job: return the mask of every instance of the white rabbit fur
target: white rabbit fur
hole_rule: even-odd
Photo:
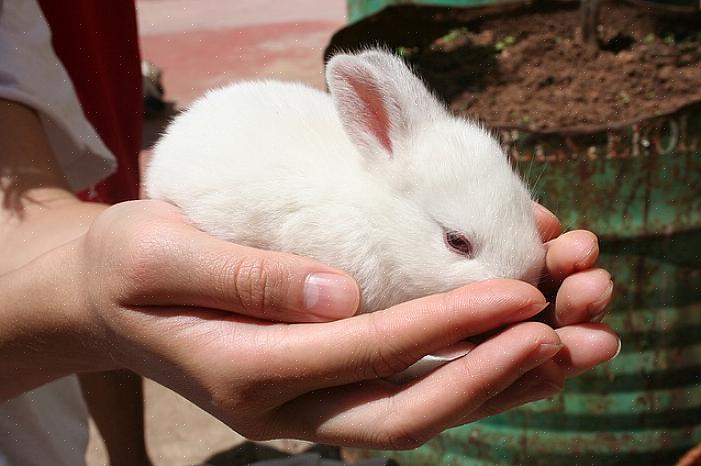
[[[490,134],[475,123],[450,115],[400,59],[381,50],[370,50],[356,55],[342,54],[332,57],[325,72],[331,95],[299,84],[271,81],[242,82],[208,92],[174,120],[156,146],[146,174],[146,195],[174,203],[201,229],[217,237],[240,244],[308,256],[347,271],[357,279],[363,294],[361,311],[374,311],[411,299],[493,277],[517,278],[537,282],[542,266],[545,252],[537,231],[528,190],[515,173],[500,146]],[[462,231],[474,247],[471,259],[450,250],[445,241],[445,230]]]

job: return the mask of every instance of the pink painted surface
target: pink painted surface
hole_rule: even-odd
[[[332,33],[341,25],[335,22],[317,22],[265,24],[233,29],[152,35],[141,37],[142,55],[162,68],[165,89],[169,100],[175,100],[178,106],[184,106],[206,89],[223,85],[235,80],[269,78],[303,81],[320,88],[324,87],[323,72],[323,51]]]
[[[239,0],[233,1],[211,0],[139,0],[138,5],[142,55],[162,68],[167,98],[175,101],[178,107],[185,106],[206,89],[242,79],[271,78],[302,81],[320,88],[324,87],[322,54],[333,33],[344,25],[345,2],[341,0],[323,1],[300,0],[269,2],[260,0]]]
[[[140,34],[146,35],[170,33],[194,30],[208,30],[234,28],[238,27],[289,22],[316,21],[344,21],[346,0],[198,0],[137,0]]]

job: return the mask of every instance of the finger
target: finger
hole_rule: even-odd
[[[536,217],[536,223],[542,239],[544,243],[557,237],[562,232],[562,227],[557,217],[549,210],[538,203],[534,201],[534,209]]]
[[[555,302],[555,322],[558,327],[572,324],[592,321],[597,322],[602,319],[613,295],[614,285],[609,273],[603,269],[592,269],[576,273],[565,278],[558,291]]]
[[[283,405],[276,413],[277,422],[282,422],[283,435],[298,435],[300,429],[304,432],[313,432],[321,442],[377,448],[403,449],[416,447],[449,426],[453,425],[467,414],[476,410],[489,399],[507,388],[524,374],[553,357],[561,347],[557,333],[543,324],[530,322],[515,325],[480,345],[467,355],[440,368],[419,381],[404,387],[396,387],[376,381],[310,393]]]
[[[270,338],[275,343],[257,350],[266,360],[278,362],[271,368],[271,372],[282,377],[294,377],[301,393],[326,386],[341,385],[363,380],[386,377],[402,371],[427,354],[439,351],[469,337],[515,322],[520,322],[536,314],[546,306],[543,296],[537,289],[526,283],[514,280],[499,279],[472,284],[457,290],[427,297],[401,304],[387,310],[356,316],[341,322],[326,323],[322,326],[302,324],[278,328],[276,336]],[[288,360],[279,356],[289,354],[310,354],[304,365],[290,365]],[[304,379],[314,385],[304,385]]]
[[[609,327],[603,324],[587,323],[568,326],[556,330],[564,346],[554,359],[563,370],[567,377],[574,377],[598,365],[614,358],[621,352],[621,341],[617,334]]]
[[[504,412],[529,402],[549,398],[561,391],[564,385],[564,377],[574,377],[602,363],[614,359],[620,350],[620,339],[609,327],[598,324],[588,325],[572,326],[556,330],[564,347],[551,360],[546,362],[527,373],[511,386],[485,403],[473,413],[461,420],[456,425],[460,425]]]
[[[160,223],[157,229],[151,228],[134,242],[128,280],[130,290],[125,295],[125,305],[183,305],[212,308],[229,311],[260,319],[293,322],[315,322],[333,320],[350,316],[356,312],[360,298],[358,286],[349,275],[313,260],[290,254],[271,252],[238,245],[217,239],[177,220],[166,224]]]
[[[562,391],[564,386],[564,375],[562,370],[554,361],[550,360],[531,370],[502,392],[493,397],[467,416],[461,419],[450,427],[455,427],[505,412],[531,402],[553,397]]]
[[[555,282],[559,282],[569,275],[575,272],[585,270],[593,266],[597,259],[599,254],[598,238],[592,233],[586,230],[573,230],[565,233],[550,241],[546,245],[546,272]]]

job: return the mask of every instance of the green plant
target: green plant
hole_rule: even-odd
[[[624,91],[621,91],[618,95],[618,96],[623,104],[626,105],[630,103],[631,102],[631,98],[629,94]]]
[[[468,28],[462,27],[463,28],[458,28],[450,30],[446,35],[442,36],[439,40],[444,43],[448,44],[453,42],[459,38],[469,33]]]
[[[642,42],[647,45],[650,45],[654,43],[656,39],[656,38],[655,34],[651,33],[648,33],[642,40]]]
[[[495,50],[499,52],[503,51],[504,50],[515,43],[516,41],[515,37],[510,35],[505,37],[502,40],[498,41],[495,45]]]

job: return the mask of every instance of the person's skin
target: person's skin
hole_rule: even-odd
[[[557,218],[537,207],[538,221],[548,248],[546,266],[555,320],[569,324],[556,330],[540,322],[523,322],[542,310],[547,298],[533,286],[516,280],[491,280],[409,302],[376,313],[353,316],[359,299],[357,286],[346,274],[303,257],[253,249],[217,240],[191,226],[176,207],[156,201],[134,201],[105,209],[80,203],[67,190],[42,134],[34,113],[16,104],[0,104],[0,120],[13,122],[0,131],[0,163],[5,188],[12,175],[13,196],[3,189],[0,255],[20,264],[33,254],[22,250],[52,243],[57,246],[0,277],[0,399],[5,399],[69,373],[127,368],[169,386],[251,439],[296,438],[333,444],[383,448],[413,448],[448,427],[470,422],[559,392],[565,380],[613,357],[619,348],[619,338],[604,324],[583,323],[602,313],[610,299],[610,275],[594,266],[599,252],[595,235],[579,230],[561,235]],[[466,354],[411,384],[394,385],[382,379],[406,368],[420,358],[468,338],[506,326]],[[320,272],[346,285],[319,292],[307,277]],[[23,216],[7,214],[5,206],[20,204]],[[28,231],[35,235],[30,243],[20,240]],[[46,173],[38,181],[25,173]]]
[[[20,267],[45,252],[85,232],[92,219],[109,206],[93,203],[77,203],[74,196],[67,190],[63,176],[54,162],[44,135],[33,111],[19,105],[0,100],[0,200],[0,276]],[[144,436],[143,401],[141,377],[127,370],[103,372],[84,372],[79,375],[80,385],[91,416],[102,435],[111,465],[126,464],[137,466],[147,466],[151,464],[146,448]],[[27,154],[32,154],[29,164]]]
[[[83,397],[87,405],[90,416],[95,424],[105,445],[110,465],[152,466],[147,450],[145,434],[144,415],[143,382],[140,376],[128,370],[116,370],[103,372],[83,372],[78,375]]]

